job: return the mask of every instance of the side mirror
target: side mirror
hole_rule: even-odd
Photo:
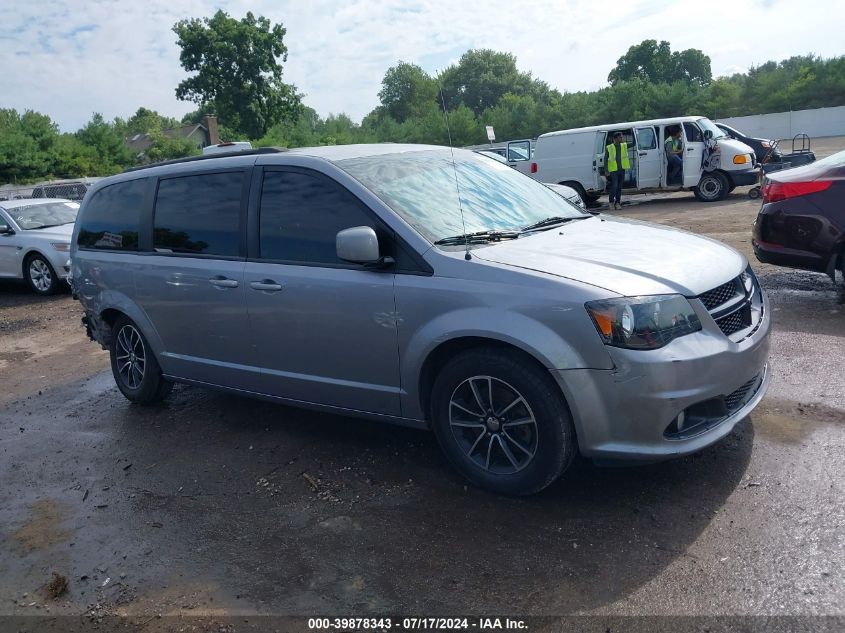
[[[378,238],[373,228],[366,226],[359,226],[341,230],[336,237],[336,249],[338,258],[344,261],[361,264],[375,266],[393,263],[393,258],[380,256]]]
[[[8,225],[4,224],[0,224],[0,235],[10,235],[14,234],[14,232],[12,228]]]

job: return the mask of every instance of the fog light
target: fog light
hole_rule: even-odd
[[[683,411],[677,416],[676,421],[677,430],[680,432],[683,428],[684,426],[685,416],[685,412]]]

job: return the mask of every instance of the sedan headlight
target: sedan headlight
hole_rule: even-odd
[[[687,299],[680,295],[628,297],[587,302],[585,306],[600,336],[605,344],[618,347],[640,350],[659,349],[678,337],[701,330],[701,323]]]
[[[68,243],[51,243],[54,249],[60,252],[69,252],[70,248],[70,244]]]

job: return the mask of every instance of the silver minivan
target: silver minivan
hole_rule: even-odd
[[[295,405],[433,430],[451,464],[474,484],[507,494],[531,494],[554,482],[578,453],[599,460],[659,460],[696,451],[726,436],[760,401],[770,380],[767,365],[771,321],[768,301],[744,256],[721,243],[670,228],[585,212],[530,177],[470,151],[431,146],[382,144],[245,152],[237,155],[198,157],[128,171],[97,183],[82,204],[72,240],[72,285],[84,308],[89,336],[109,350],[116,385],[129,400],[143,405],[165,398],[175,382],[215,388]]]

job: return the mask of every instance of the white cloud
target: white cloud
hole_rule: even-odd
[[[604,85],[610,69],[629,46],[647,38],[669,40],[674,50],[698,47],[711,56],[714,74],[726,74],[774,59],[811,52],[826,56],[843,55],[839,27],[845,17],[845,7],[838,3],[805,0],[798,11],[793,3],[712,1],[706,6],[691,1],[633,2],[575,0],[546,3],[527,1],[462,3],[451,0],[368,0],[328,1],[237,0],[218,2],[199,0],[151,0],[146,3],[80,0],[59,0],[48,2],[10,3],[0,8],[0,66],[3,70],[2,107],[39,110],[51,116],[65,130],[77,129],[97,110],[107,117],[128,116],[141,105],[178,117],[195,107],[175,99],[174,88],[185,75],[179,64],[172,25],[181,18],[210,16],[218,6],[239,18],[248,10],[284,24],[289,55],[284,77],[306,94],[306,103],[322,114],[345,112],[358,120],[374,107],[384,72],[399,60],[418,63],[433,72],[455,62],[467,48],[491,48],[516,54],[519,67],[562,91],[590,90]]]

